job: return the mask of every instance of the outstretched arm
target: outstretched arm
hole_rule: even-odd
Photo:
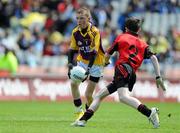
[[[106,66],[111,63],[110,62],[109,60],[112,54],[116,51],[118,51],[118,43],[115,41],[117,40],[115,40],[112,45],[107,51],[105,55],[105,66]]]
[[[157,87],[163,89],[164,92],[166,89],[164,83],[160,74],[160,69],[158,61],[156,56],[154,55],[153,54],[150,58],[152,62],[155,72],[156,76],[156,83]]]
[[[105,66],[106,66],[111,63],[110,62],[109,60],[111,56],[110,54],[106,53],[105,56]]]
[[[155,71],[156,77],[160,77],[161,76],[160,73],[160,69],[157,57],[154,55],[153,54],[150,58],[151,60]]]

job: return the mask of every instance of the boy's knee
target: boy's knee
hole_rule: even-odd
[[[124,95],[119,95],[119,100],[122,101],[126,101],[127,97]]]

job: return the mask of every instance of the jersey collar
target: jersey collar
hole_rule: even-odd
[[[129,31],[125,33],[130,34],[134,36],[140,36],[136,33],[132,32]]]
[[[88,25],[87,32],[83,34],[82,31],[82,29],[81,28],[77,29],[79,30],[81,35],[84,37],[88,34],[88,30],[89,32],[92,26],[92,24],[90,22]]]
[[[92,26],[91,22],[90,24],[89,22],[88,25],[87,32],[90,31],[90,30]],[[78,30],[81,31],[82,30],[79,26]]]

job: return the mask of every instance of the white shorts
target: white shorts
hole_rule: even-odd
[[[89,74],[91,75],[89,76],[96,77],[102,77],[103,73],[103,66],[99,65],[93,65],[90,70]],[[80,61],[81,62],[77,62],[77,65],[80,66],[86,70],[87,70],[88,64],[86,64]]]

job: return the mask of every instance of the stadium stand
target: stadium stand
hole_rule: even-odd
[[[89,1],[75,0],[57,0],[49,1],[45,0],[37,1],[30,0],[26,1],[16,0],[9,0],[5,1],[0,1],[0,45],[2,44],[14,51],[19,62],[19,68],[16,74],[23,73],[36,74],[36,71],[50,73],[62,68],[65,68],[67,63],[67,52],[70,41],[71,30],[75,27],[75,9],[82,5],[88,5],[92,12],[93,23],[98,26],[101,30],[102,37],[104,42],[104,48],[107,48],[112,42],[115,37],[119,32],[124,32],[122,28],[125,20],[128,16],[135,16],[143,19],[142,28],[142,36],[157,53],[157,55],[164,67],[163,71],[166,76],[173,72],[180,77],[179,71],[180,67],[180,0],[149,0],[145,1],[139,0],[96,0]],[[145,61],[140,71],[149,73],[150,71],[148,65],[149,61]],[[112,58],[113,63],[115,58]],[[111,69],[112,65],[108,68]]]

